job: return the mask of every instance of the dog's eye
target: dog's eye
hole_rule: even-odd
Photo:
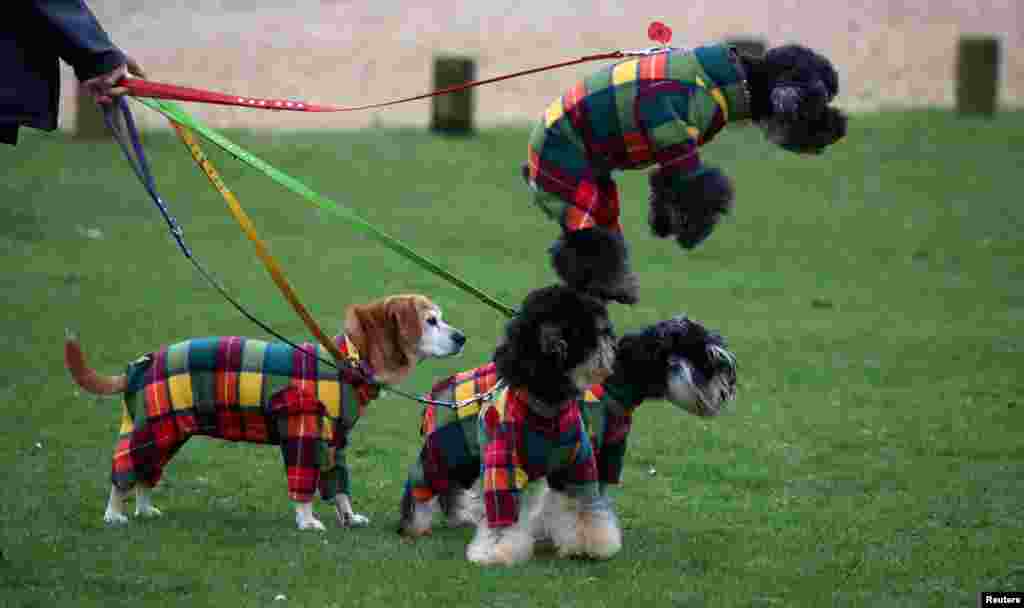
[[[431,317],[426,320],[428,325],[433,326],[437,326],[438,324],[438,319],[435,317]]]

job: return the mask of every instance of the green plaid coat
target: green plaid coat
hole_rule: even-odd
[[[299,351],[287,344],[236,337],[217,337],[195,339],[173,344],[140,358],[129,365],[121,426],[113,460],[112,482],[123,489],[139,481],[151,486],[157,485],[166,464],[190,437],[198,435],[228,440],[280,445],[284,459],[290,498],[298,502],[309,502],[318,488],[324,499],[331,500],[338,492],[349,494],[349,478],[345,454],[349,434],[370,401],[377,396],[377,387],[348,372],[340,372],[308,353],[330,361],[332,355],[319,344],[305,343]],[[358,352],[342,334],[334,339],[339,349],[358,365]],[[372,377],[372,372],[364,367],[365,377]]]
[[[613,171],[644,168],[656,164],[687,175],[698,175],[702,169],[697,148],[712,140],[726,123],[751,117],[744,76],[734,49],[722,44],[654,54],[614,64],[583,79],[549,106],[530,137],[524,175],[536,194],[535,202],[568,232],[597,226],[620,231],[618,191],[610,176]]]

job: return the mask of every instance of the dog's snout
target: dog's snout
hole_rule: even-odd
[[[455,332],[452,338],[453,342],[459,347],[461,347],[467,342],[467,338],[464,333],[459,332]]]

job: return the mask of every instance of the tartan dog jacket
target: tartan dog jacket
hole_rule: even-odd
[[[405,491],[411,493],[416,501],[425,502],[456,487],[469,488],[481,474],[481,458],[480,411],[486,406],[478,402],[456,409],[430,404],[425,407],[421,427],[424,443],[417,461],[411,466]],[[588,439],[594,454],[598,481],[602,484],[616,484],[620,483],[627,438],[631,427],[633,411],[640,403],[622,400],[611,393],[624,393],[602,385],[595,385],[586,391],[579,410]],[[491,362],[480,367],[458,373],[435,384],[428,396],[432,400],[462,401],[488,392],[496,385],[498,378],[495,364]],[[566,468],[548,473],[549,482],[560,489],[570,482],[566,474],[573,470]]]
[[[531,134],[524,176],[535,193],[534,202],[567,232],[596,227],[619,232],[619,195],[610,173],[615,170],[642,169],[655,164],[685,176],[695,177],[703,172],[697,148],[713,139],[726,123],[751,117],[744,76],[737,54],[730,46],[722,44],[658,53],[617,63],[586,77],[549,106]]]
[[[548,417],[531,411],[528,391],[519,387],[501,388],[495,400],[483,406],[478,417],[479,440],[481,453],[481,474],[483,481],[483,498],[488,528],[508,527],[518,523],[521,494],[530,481],[552,474],[560,474],[571,492],[578,495],[597,495],[597,473],[595,457],[583,425],[578,400],[574,399],[566,403],[556,415]]]
[[[155,487],[167,463],[190,437],[198,435],[228,440],[281,446],[291,500],[308,503],[319,488],[322,497],[329,501],[338,493],[349,494],[349,477],[344,452],[349,434],[370,401],[377,396],[377,388],[348,371],[340,372],[312,355],[331,360],[330,352],[317,343],[304,343],[298,351],[287,344],[236,337],[214,337],[189,340],[166,346],[129,364],[121,426],[113,460],[112,483],[119,488],[128,489],[138,481]],[[340,351],[372,378],[350,341],[343,334],[333,338]]]

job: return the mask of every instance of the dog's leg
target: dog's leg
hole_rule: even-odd
[[[578,507],[578,521],[577,525],[578,533],[578,538],[581,554],[596,559],[608,559],[615,555],[622,547],[622,536],[618,521],[611,504],[605,496],[585,497],[576,500]]]
[[[527,561],[533,556],[533,539],[526,527],[520,524],[503,528],[489,528],[485,518],[478,524],[476,534],[467,549],[467,560],[482,565],[513,565]]]
[[[731,181],[719,169],[711,167],[691,176],[671,168],[663,168],[653,171],[650,176],[650,198],[648,220],[652,233],[659,237],[675,236],[681,247],[692,250],[709,236],[721,218],[731,211],[734,193]]]
[[[482,497],[474,484],[474,487],[467,489],[459,487],[438,498],[442,510],[445,514],[448,527],[452,528],[471,527],[476,526],[483,516]]]
[[[129,521],[127,517],[124,513],[124,502],[128,492],[127,490],[120,490],[117,486],[112,484],[110,494],[104,516],[104,522],[108,524],[119,525],[125,524]]]
[[[294,502],[297,528],[301,530],[306,530],[310,529],[323,531],[326,529],[322,522],[316,518],[313,512],[312,501],[308,502]]]
[[[339,524],[344,527],[367,527],[371,521],[365,516],[354,512],[352,508],[349,496],[347,494],[339,493],[335,495],[335,509]]]
[[[584,553],[582,540],[579,529],[580,520],[578,512],[579,508],[578,500],[571,497],[564,492],[548,487],[539,498],[539,505],[531,511],[532,518],[530,529],[535,536],[551,543],[560,557],[578,556]]]
[[[153,518],[162,516],[162,512],[152,504],[151,495],[152,489],[141,482],[136,485],[136,502],[135,517],[142,517]]]
[[[532,501],[528,510],[527,521],[527,527],[539,550],[550,550],[554,547],[549,523],[551,519],[551,507],[554,501],[553,491],[545,480],[541,480],[535,483],[541,486],[539,491]]]
[[[402,512],[402,519],[400,524],[399,533],[413,538],[431,535],[432,518],[439,500],[436,496],[426,501],[419,501],[412,497],[411,492],[406,492],[403,496],[401,508]]]

